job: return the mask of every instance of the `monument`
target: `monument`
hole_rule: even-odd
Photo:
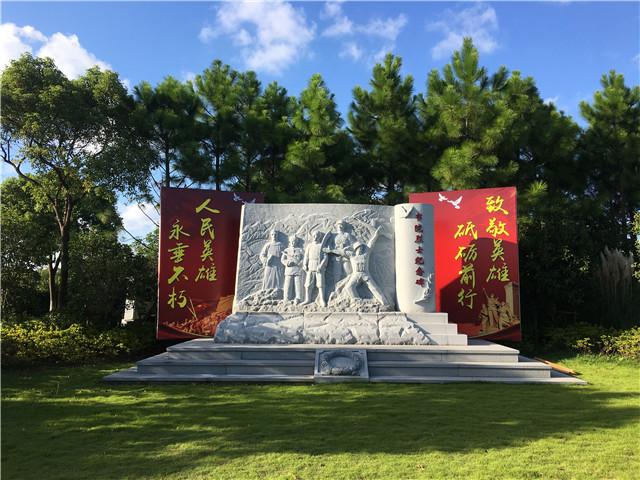
[[[213,192],[184,192],[186,208],[166,218],[167,240],[161,250],[168,258],[166,272],[160,274],[159,304],[165,307],[164,333],[184,332],[201,337],[169,347],[166,353],[137,362],[133,368],[105,377],[105,381],[189,381],[327,382],[348,381],[379,382],[436,382],[581,383],[577,379],[552,375],[550,366],[520,357],[517,350],[466,336],[458,330],[459,323],[449,323],[449,313],[437,311],[437,305],[452,299],[474,323],[469,328],[483,335],[519,329],[517,266],[510,254],[517,253],[505,237],[515,238],[509,206],[498,193],[483,191],[436,197],[448,210],[436,220],[444,234],[434,237],[434,205],[426,202],[392,206],[333,204],[263,204],[245,194],[226,199]],[[438,261],[448,267],[448,279],[443,283]],[[217,283],[231,278],[236,284],[221,290]],[[205,325],[198,317],[202,308],[211,321]],[[474,216],[471,207],[489,214]],[[172,324],[172,318],[188,318]],[[221,223],[226,218],[233,218],[233,222]]]
[[[395,206],[349,205],[252,204],[243,206],[240,228],[240,241],[233,313],[217,326],[214,341],[218,343],[267,344],[397,345],[466,344],[466,337],[453,335],[443,338],[430,335],[426,325],[432,321],[441,322],[442,314],[435,313],[433,207],[427,204],[403,204]],[[288,240],[289,248],[282,248]]]

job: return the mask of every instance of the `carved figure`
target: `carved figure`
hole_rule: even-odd
[[[260,260],[264,267],[264,271],[262,288],[265,290],[270,289],[277,289],[281,288],[283,279],[282,270],[282,264],[280,260],[282,252],[282,244],[276,240],[277,238],[277,233],[275,230],[271,230],[270,235],[270,240],[263,248],[260,254]]]
[[[362,284],[365,284],[376,299],[381,304],[387,306],[388,302],[383,294],[369,273],[369,259],[373,246],[380,234],[380,228],[378,228],[367,244],[356,242],[353,246],[354,251],[349,250],[342,253],[337,251],[331,252],[347,257],[350,262],[352,272],[347,278],[344,288],[352,299],[357,299],[361,298],[357,291],[357,287]]]
[[[499,329],[499,316],[498,307],[500,303],[493,293],[489,296],[483,288],[484,295],[487,302],[487,305],[489,316],[490,327],[494,329]]]
[[[316,303],[322,307],[326,307],[325,292],[325,271],[327,263],[327,255],[324,250],[324,246],[327,236],[323,239],[323,235],[321,231],[316,231],[312,234],[313,242],[306,247],[303,262],[303,267],[307,274],[305,284],[305,300],[302,305],[311,304],[311,298],[314,287],[318,289],[318,294],[316,298]]]
[[[284,272],[284,299],[288,301],[294,301],[297,303],[302,300],[302,264],[304,256],[304,252],[302,248],[296,247],[297,238],[294,234],[289,237],[289,247],[284,250],[282,256],[281,261],[285,267]]]
[[[352,235],[345,231],[345,222],[340,220],[336,222],[337,233],[334,234],[330,246],[331,253],[329,256],[329,261],[328,272],[330,272],[333,283],[335,286],[342,278],[351,273],[349,262],[345,255],[346,251],[351,249],[354,242],[354,239]],[[332,252],[342,252],[339,254]]]
[[[509,308],[505,302],[501,302],[498,308],[499,318],[499,329],[503,329],[509,327],[512,323],[509,314]]]
[[[481,326],[480,333],[485,333],[485,334],[489,332],[490,325],[489,324],[489,313],[486,304],[482,304],[482,306],[479,315],[479,319],[481,323]]]

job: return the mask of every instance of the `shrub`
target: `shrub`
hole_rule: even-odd
[[[160,343],[155,338],[155,324],[130,325],[103,331],[77,324],[62,327],[54,324],[61,320],[57,318],[52,321],[36,320],[20,324],[2,324],[1,356],[2,364],[6,367],[28,367],[40,365],[74,365],[87,363],[100,359],[112,359],[144,354],[158,347]]]
[[[548,330],[545,346],[548,350],[572,350],[584,354],[601,354],[621,357],[633,360],[640,360],[640,327],[635,327],[628,330],[619,330],[581,322],[563,328],[555,328]]]
[[[557,327],[548,329],[545,335],[545,348],[552,350],[577,350],[583,353],[592,353],[599,350],[602,345],[600,339],[606,335],[612,335],[616,333],[614,329],[584,322],[578,322],[565,327]]]
[[[605,354],[618,356],[636,360],[640,360],[640,327],[636,327],[623,332],[616,336],[604,336],[602,339],[603,346],[601,352]]]

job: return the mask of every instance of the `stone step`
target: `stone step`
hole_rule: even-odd
[[[370,377],[368,382],[375,383],[473,383],[477,382],[492,383],[521,384],[573,384],[586,385],[586,382],[577,378],[565,375],[559,376],[553,376],[540,378],[522,377],[463,377],[459,376],[453,377],[425,377],[421,376],[415,377],[386,376]]]
[[[154,373],[148,374],[140,373],[137,367],[132,367],[128,369],[105,377],[104,376],[103,381],[108,382],[127,382],[162,383],[202,383],[225,382],[266,382],[289,383],[311,383],[315,380],[313,375],[279,375],[275,374],[253,375],[235,375],[227,374],[223,375],[209,374],[160,374]]]
[[[481,340],[469,340],[469,345],[454,346],[446,345],[431,345],[427,347],[411,345],[339,345],[343,349],[366,349],[368,353],[368,358],[374,361],[388,360],[423,361],[512,362],[517,361],[518,354],[517,350]],[[262,345],[230,344],[218,344],[208,339],[197,339],[169,347],[166,351],[170,360],[256,360],[260,359],[269,360],[307,360],[314,361],[316,349],[339,346],[311,344],[283,345],[278,344]]]
[[[379,362],[369,361],[369,378],[400,376],[405,377],[466,377],[470,378],[491,377],[548,378],[551,368],[544,364],[538,362],[534,364],[526,363],[495,363],[489,362],[481,363],[459,362],[401,362],[397,361]]]
[[[472,382],[476,381],[508,383],[569,383],[586,384],[582,380],[555,372],[548,365],[520,356],[518,350],[481,340],[470,340],[468,345],[461,346],[445,345],[418,346],[414,345],[329,345],[291,344],[281,345],[217,344],[211,339],[197,339],[169,347],[167,352],[141,361],[134,367],[105,377],[104,381],[143,382],[297,382],[329,381],[333,382],[352,381],[427,383]],[[365,367],[360,376],[348,376],[333,375],[318,377],[316,370],[316,357],[320,352],[334,349],[359,351],[363,358]]]
[[[216,359],[204,360],[171,360],[165,353],[151,358],[137,362],[137,370],[140,374],[179,375],[205,374],[214,375],[313,375],[315,361],[299,360],[220,360]]]
[[[434,334],[428,333],[427,336],[429,339],[431,345],[456,346],[463,346],[467,345],[467,336],[463,334]]]
[[[443,323],[439,323],[435,324],[416,324],[428,334],[449,335],[453,336],[458,335],[457,325],[453,324]]]

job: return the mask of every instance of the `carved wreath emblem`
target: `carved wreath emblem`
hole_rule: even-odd
[[[358,375],[362,366],[362,359],[359,352],[348,350],[331,350],[323,352],[320,356],[320,371],[322,375]]]

